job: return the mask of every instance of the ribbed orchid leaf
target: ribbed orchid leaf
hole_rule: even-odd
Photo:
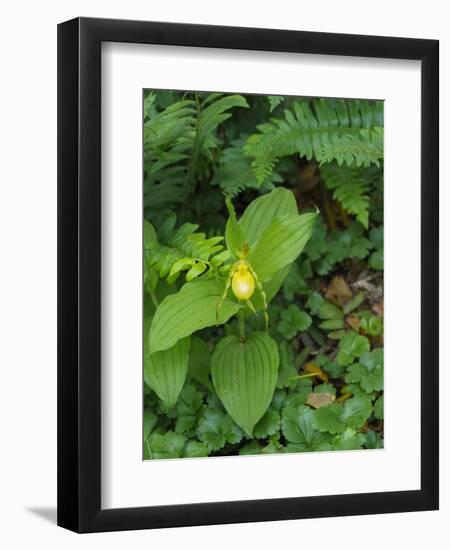
[[[198,330],[211,326],[223,324],[233,315],[237,312],[240,307],[238,303],[229,299],[225,299],[217,313],[217,306],[224,292],[225,284],[224,280],[198,280],[185,284],[177,293],[167,296],[161,303],[157,309],[150,330],[150,354],[170,348],[179,340]]]
[[[252,437],[254,427],[268,409],[276,387],[279,361],[278,347],[275,341],[265,332],[253,332],[243,344],[237,335],[231,335],[224,338],[218,343],[212,357],[211,372],[214,388],[228,413],[238,425],[244,429],[248,436]]]
[[[248,259],[261,282],[269,281],[272,278],[282,269],[293,262],[302,251],[311,236],[312,231],[317,214],[315,213],[301,214],[303,215],[286,216],[277,219],[269,226],[265,230],[257,244],[252,250]]]

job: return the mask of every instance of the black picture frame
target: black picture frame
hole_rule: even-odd
[[[430,510],[438,509],[439,476],[438,419],[438,153],[438,88],[439,42],[434,40],[367,36],[154,22],[77,18],[58,25],[58,525],[77,532],[89,532],[245,522]],[[421,490],[161,506],[101,510],[101,147],[101,45],[103,41],[367,57],[415,60],[421,61],[421,424]]]

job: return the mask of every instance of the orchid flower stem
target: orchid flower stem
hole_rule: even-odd
[[[242,308],[239,312],[238,316],[239,324],[239,330],[241,344],[245,342],[245,318],[244,309]]]

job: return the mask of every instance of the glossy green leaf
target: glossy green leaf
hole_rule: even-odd
[[[341,433],[347,428],[357,429],[361,427],[371,414],[372,410],[372,404],[369,397],[362,393],[349,399],[343,404],[335,402],[327,406],[319,408],[315,411],[314,422],[316,429],[333,434]]]
[[[263,416],[258,422],[255,427],[253,433],[255,438],[265,438],[269,436],[273,435],[279,430],[280,426],[280,413],[273,409],[269,408]]]
[[[186,442],[185,437],[180,434],[176,434],[173,432],[168,432],[163,434],[154,433],[148,440],[149,449],[151,453],[151,457],[154,459],[182,458],[183,454],[183,450]]]
[[[281,312],[281,321],[278,322],[277,326],[278,330],[286,339],[291,340],[298,332],[302,332],[308,329],[312,323],[312,319],[307,313],[303,311],[295,304],[291,304],[286,309]]]
[[[283,434],[290,443],[296,445],[289,447],[288,452],[314,451],[317,450],[328,450],[329,437],[316,429],[314,425],[314,418],[315,412],[307,406],[290,406],[283,409],[282,428]]]
[[[384,383],[383,350],[381,347],[371,352],[366,352],[362,354],[358,363],[349,366],[345,378],[346,382],[353,383],[358,383],[365,392],[370,394],[375,391],[379,391],[383,389]]]
[[[354,430],[350,428],[346,428],[346,429],[343,433],[338,435],[332,442],[332,450],[357,450],[362,448],[366,441],[365,435],[361,433],[358,433]]]
[[[145,380],[155,392],[162,401],[164,410],[168,410],[174,406],[177,400],[185,381],[188,369],[188,359],[190,343],[190,338],[185,338],[178,341],[175,345],[168,349],[151,354],[146,354],[144,365]]]
[[[353,397],[344,402],[344,408],[342,417],[347,427],[354,429],[360,428],[369,417],[371,414],[373,409],[370,397],[362,394]]]
[[[208,455],[208,448],[202,443],[193,439],[189,441],[182,435],[170,431],[164,434],[159,434],[155,433],[150,436],[149,440],[147,440],[149,453],[151,458],[156,459],[204,457]]]
[[[236,335],[228,336],[219,341],[212,356],[211,371],[214,388],[228,413],[238,425],[242,427],[248,435],[252,437],[254,425],[262,418],[272,399],[277,381],[279,358],[278,349],[276,344],[267,333],[259,332],[253,332],[243,344]]]
[[[176,433],[185,433],[193,431],[203,406],[203,394],[197,390],[193,384],[186,383],[183,388],[177,401],[174,411],[171,411],[171,416],[175,415],[177,419],[176,421],[175,430]]]
[[[175,344],[178,340],[206,327],[223,324],[238,311],[239,305],[229,299],[225,299],[216,316],[216,307],[220,301],[224,291],[224,281],[218,280],[198,280],[186,284],[175,294],[167,296],[160,304],[155,314],[150,332],[150,353],[167,349]]]
[[[269,225],[277,218],[285,216],[294,216],[298,214],[298,210],[294,194],[289,190],[282,187],[278,187],[269,193],[258,198],[251,202],[244,212],[238,223],[244,229],[245,238],[251,246],[255,245]]]
[[[365,440],[364,444],[367,449],[378,449],[383,448],[383,441],[378,433],[377,433],[373,431],[368,431],[365,435]]]
[[[242,440],[243,434],[242,430],[236,425],[230,417],[226,415],[223,411],[218,409],[208,408],[204,412],[198,423],[197,434],[198,438],[207,446],[210,451],[216,451],[222,448],[228,443],[234,444],[238,443]]]
[[[350,365],[353,361],[361,356],[364,352],[368,352],[370,349],[370,344],[367,338],[352,331],[350,331],[340,340],[339,347],[339,351],[336,359],[340,366],[345,366]]]
[[[248,258],[252,266],[258,277],[262,282],[270,280],[279,271],[293,262],[301,252],[311,235],[313,227],[317,215],[315,212],[301,215],[287,216],[274,220],[265,230],[257,244],[252,250]]]
[[[384,417],[384,397],[382,394],[376,401],[374,405],[374,410],[373,408],[374,415],[378,420],[382,420]]]

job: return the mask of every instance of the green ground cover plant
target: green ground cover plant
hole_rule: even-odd
[[[188,92],[147,91],[144,96],[144,415],[143,458],[156,459],[293,452],[374,449],[383,447],[383,102],[376,101]]]

